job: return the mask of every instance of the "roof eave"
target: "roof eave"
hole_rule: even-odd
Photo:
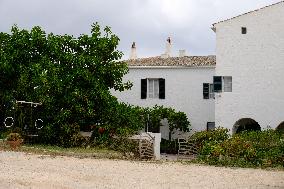
[[[214,68],[217,66],[215,65],[198,66],[134,66],[129,65],[130,70],[131,68],[134,69],[196,69],[201,68],[199,69],[206,68]]]

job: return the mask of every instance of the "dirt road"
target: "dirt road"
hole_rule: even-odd
[[[118,160],[96,159],[81,159],[69,157],[56,157],[33,155],[29,155],[17,152],[0,152],[0,188],[6,189],[23,188],[39,188],[43,189],[47,188],[66,189],[92,189],[96,188],[141,189],[161,188],[165,189],[186,188],[195,189],[211,188],[215,189],[246,188],[271,189],[284,189],[284,171],[268,171],[257,169],[238,169],[213,167],[209,166],[187,165],[176,163],[158,163],[136,162]]]

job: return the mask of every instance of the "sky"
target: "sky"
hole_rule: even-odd
[[[279,0],[0,0],[0,32],[10,32],[11,27],[15,24],[24,29],[30,29],[34,26],[41,26],[48,33],[52,32],[56,34],[68,34],[76,37],[82,34],[90,34],[91,24],[97,22],[102,26],[110,26],[112,30],[120,39],[120,43],[118,49],[124,53],[123,59],[129,58],[130,50],[132,42],[136,41],[137,53],[138,58],[155,56],[159,56],[165,52],[165,46],[167,37],[171,37],[173,45],[172,48],[172,56],[178,56],[178,50],[184,49],[188,55],[215,55],[215,34],[211,29],[213,23],[236,16],[240,14],[266,6],[281,1]]]

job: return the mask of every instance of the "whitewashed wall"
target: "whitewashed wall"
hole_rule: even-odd
[[[232,76],[233,84],[233,92],[229,93],[221,93],[216,96],[216,103],[215,116],[216,126],[222,126],[231,129],[236,121],[242,118],[251,118],[258,122],[263,129],[269,126],[273,128],[277,127],[280,123],[284,121],[284,32],[284,3],[282,3],[223,22],[216,25],[217,44],[216,57],[217,55],[216,76]],[[247,27],[247,35],[241,35],[241,27]]]
[[[174,108],[175,109],[186,113],[191,122],[193,131],[205,130],[207,122],[214,122],[214,99],[203,99],[203,83],[213,83],[214,67],[194,68],[149,68],[140,68],[130,68],[130,72],[125,76],[124,80],[129,80],[133,82],[133,86],[131,90],[123,92],[113,92],[114,95],[118,97],[119,100],[144,107],[152,107],[156,104]],[[147,78],[165,78],[165,99],[141,99],[141,80]],[[162,137],[167,138],[168,128],[161,128]]]

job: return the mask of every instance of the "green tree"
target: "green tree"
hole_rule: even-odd
[[[33,28],[29,31],[13,26],[10,33],[0,33],[0,93],[1,115],[4,115],[7,110],[11,108],[12,101],[19,100],[42,102],[44,109],[44,114],[42,115],[46,121],[56,127],[66,123],[70,124],[77,123],[87,124],[97,122],[101,120],[101,114],[106,111],[103,109],[109,105],[109,99],[115,98],[110,94],[110,89],[122,91],[131,87],[131,82],[122,82],[122,78],[128,71],[127,64],[118,61],[123,57],[121,52],[117,50],[119,38],[111,32],[110,28],[106,26],[103,30],[97,23],[92,25],[91,35],[81,35],[76,38],[70,35],[56,35],[52,33],[47,34],[38,26]]]

